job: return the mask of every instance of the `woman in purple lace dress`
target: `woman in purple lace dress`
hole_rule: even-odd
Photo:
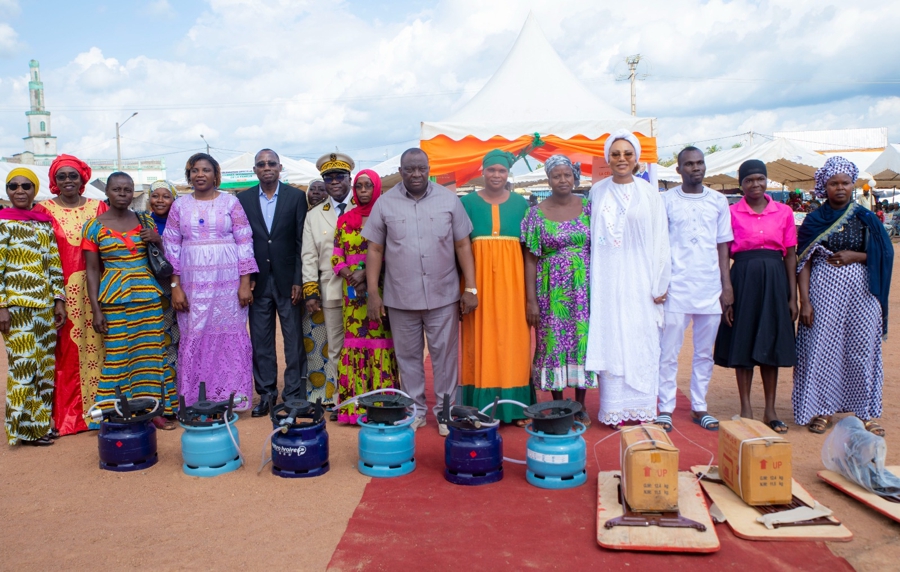
[[[208,397],[213,400],[226,400],[231,393],[247,400],[237,406],[239,410],[249,408],[253,390],[251,345],[247,328],[248,306],[251,301],[250,274],[258,271],[253,254],[252,233],[245,213],[235,197],[217,190],[222,176],[218,164],[209,154],[197,153],[190,158],[186,166],[186,178],[193,187],[193,193],[175,201],[171,208],[163,237],[165,253],[174,268],[172,279],[172,305],[178,313],[178,322],[181,335],[178,360],[178,393],[184,395],[187,406],[197,401],[200,382],[206,382]]]

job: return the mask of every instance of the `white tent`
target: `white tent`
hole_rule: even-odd
[[[815,171],[825,163],[826,157],[805,148],[787,139],[777,138],[753,145],[730,149],[706,155],[707,172],[704,180],[705,184],[739,186],[737,172],[740,165],[746,160],[755,159],[761,160],[766,164],[769,180],[782,184],[790,188],[813,189]]]
[[[868,171],[880,187],[896,187],[900,186],[900,145],[891,144],[887,146],[883,152],[868,166]]]
[[[253,172],[255,153],[251,152],[244,153],[221,162],[220,167],[222,174],[222,180],[221,189],[245,189],[258,184],[258,180]],[[280,178],[282,182],[296,186],[307,186],[309,181],[320,176],[318,170],[313,163],[302,159],[297,160],[286,157],[279,157],[283,168]],[[186,186],[187,182],[182,178],[172,183],[181,186]]]
[[[50,191],[49,170],[49,166],[28,165],[15,163],[10,163],[4,161],[0,163],[0,175],[5,180],[11,170],[20,167],[28,168],[36,174],[40,183],[40,188],[38,193],[35,198],[36,202],[50,199],[54,196]],[[88,182],[85,187],[85,191],[83,195],[87,198],[105,200],[106,196],[104,192],[96,188]],[[3,200],[6,200],[4,193]]]
[[[499,68],[481,90],[461,108],[441,122],[422,122],[421,132],[422,148],[429,153],[433,175],[455,175],[455,180],[459,185],[480,173],[480,162],[485,152],[496,146],[517,152],[528,145],[537,132],[548,145],[534,149],[531,155],[542,161],[555,152],[564,153],[585,165],[585,175],[589,177],[592,156],[602,156],[601,138],[621,128],[640,133],[646,138],[654,135],[654,119],[634,117],[611,106],[589,91],[562,60],[543,34],[534,15],[530,13],[513,47]]]
[[[370,168],[374,171],[381,177],[382,183],[382,191],[386,191],[396,185],[400,180],[400,176],[399,172],[400,166],[400,159],[402,154],[398,154]]]

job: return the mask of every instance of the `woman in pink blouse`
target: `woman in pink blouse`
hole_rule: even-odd
[[[725,308],[715,345],[714,360],[717,365],[735,369],[741,404],[741,417],[753,418],[750,396],[754,367],[759,365],[765,397],[764,422],[777,433],[787,433],[788,427],[778,418],[775,408],[778,368],[795,366],[794,323],[798,314],[796,279],[796,229],[791,208],[774,201],[766,195],[767,175],[765,164],[757,160],[748,160],[739,167],[739,178],[744,198],[730,207],[734,238],[730,250],[734,261],[731,272],[735,304]]]
[[[187,161],[185,175],[194,193],[176,200],[171,207],[163,237],[165,253],[175,270],[171,279],[172,305],[176,311],[181,335],[178,360],[178,393],[184,395],[186,404],[191,405],[197,401],[200,382],[206,382],[208,398],[217,401],[226,400],[232,392],[246,400],[238,409],[248,409],[253,395],[252,360],[251,346],[247,328],[248,306],[251,302],[250,274],[258,271],[253,252],[252,233],[247,217],[236,197],[217,190],[222,180],[218,163],[209,154],[197,153]]]

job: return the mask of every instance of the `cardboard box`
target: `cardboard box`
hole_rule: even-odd
[[[623,483],[625,497],[632,510],[636,512],[666,512],[678,510],[678,471],[679,451],[672,444],[665,430],[656,425],[648,424],[621,429],[621,440]]]
[[[731,489],[749,505],[772,505],[787,504],[792,501],[792,451],[790,442],[759,421],[744,418],[737,420],[721,421],[719,427],[719,472],[722,479]]]

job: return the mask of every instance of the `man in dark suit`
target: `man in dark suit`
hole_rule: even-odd
[[[260,272],[252,277],[253,299],[249,312],[250,333],[253,352],[253,371],[256,391],[260,397],[260,402],[252,411],[253,418],[269,414],[269,397],[277,397],[277,359],[275,345],[275,322],[277,313],[284,340],[285,363],[283,400],[294,398],[305,399],[307,364],[305,352],[301,351],[302,323],[302,270],[301,245],[303,229],[307,211],[307,201],[303,192],[280,182],[279,178],[282,168],[278,155],[270,149],[262,149],[255,157],[253,170],[260,184],[238,194],[238,198],[249,220],[253,233],[254,255]]]

